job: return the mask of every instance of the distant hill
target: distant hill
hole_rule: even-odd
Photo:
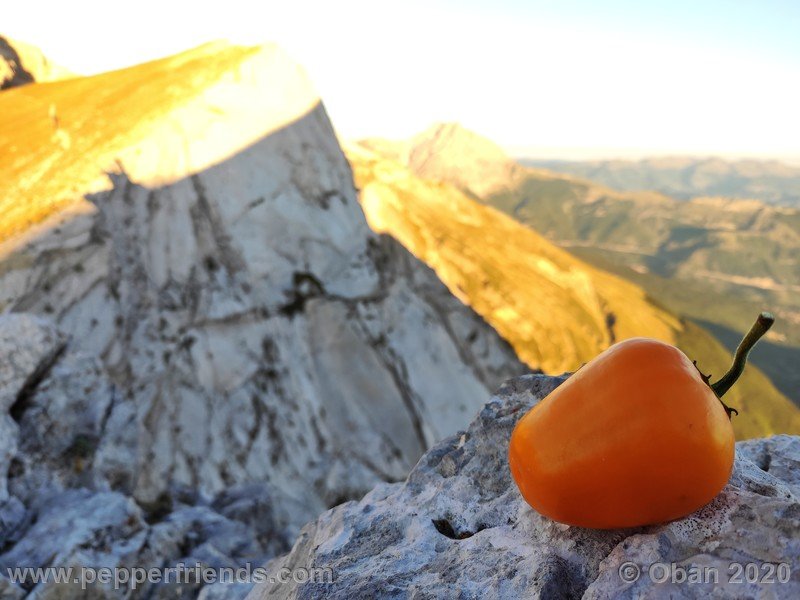
[[[0,35],[0,90],[36,82],[43,82],[59,80],[75,76],[69,70],[52,62],[35,46],[5,37]]]
[[[493,142],[455,123],[442,123],[434,125],[409,141],[393,141],[382,139],[367,139],[360,142],[361,146],[408,165],[418,176],[440,178],[451,182],[459,188],[477,196],[483,196],[504,187],[518,173],[525,171],[516,162],[509,158],[501,148]]]
[[[697,325],[683,320],[651,300],[642,288],[585,263],[503,213],[474,200],[454,186],[440,180],[424,179],[399,162],[383,156],[355,143],[344,148],[353,168],[361,204],[373,230],[388,233],[432,267],[453,293],[483,316],[515,349],[530,366],[553,374],[576,369],[615,341],[634,336],[650,336],[679,346],[706,370],[721,375],[731,359],[719,342]],[[740,438],[775,432],[800,430],[800,411],[778,392],[764,375],[751,366],[730,399],[732,405],[744,407],[734,424]]]
[[[796,366],[800,356],[800,293],[800,211],[753,201],[707,198],[679,201],[656,192],[619,192],[601,184],[539,168],[517,168],[505,183],[484,196],[472,196],[505,212],[598,267],[612,271],[644,287],[648,293],[675,311],[714,329],[730,350],[735,348],[740,335],[758,311],[768,307],[777,313],[778,325],[754,356],[755,363],[766,371],[780,389],[796,402],[800,402],[800,371]],[[428,171],[425,175],[459,185],[459,180],[449,177],[447,170],[437,174]],[[460,136],[461,140],[473,139],[474,134]],[[487,147],[485,141],[476,147]]]
[[[774,160],[726,160],[714,158],[665,157],[645,159],[636,161],[614,160],[577,162],[563,161],[521,160],[522,164],[550,169],[554,171],[585,178],[622,191],[656,191],[684,201],[699,196],[720,196],[737,199],[756,199],[770,204],[800,207],[800,167],[790,165]]]

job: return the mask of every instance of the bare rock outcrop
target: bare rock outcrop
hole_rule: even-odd
[[[117,471],[130,456],[113,452],[131,424],[114,416],[122,405],[130,404],[106,378],[100,361],[77,350],[74,344],[48,320],[25,314],[0,315],[0,396],[3,405],[0,456],[0,597],[22,597],[31,590],[38,598],[122,597],[129,593],[130,584],[115,587],[92,582],[86,596],[77,581],[79,568],[143,568],[201,564],[213,568],[237,568],[249,562],[260,562],[284,549],[290,532],[274,514],[268,485],[231,487],[214,498],[186,488],[158,504],[143,506],[117,488]],[[68,585],[58,585],[53,578],[36,583],[33,570],[12,583],[7,569],[75,568]],[[174,597],[174,585],[141,584],[132,597]],[[201,589],[203,580],[182,584],[184,595]]]
[[[507,445],[515,422],[564,379],[534,375],[512,380],[497,393],[468,428],[428,450],[404,483],[379,485],[362,500],[337,506],[303,529],[291,553],[268,564],[273,575],[284,569],[332,569],[332,581],[262,585],[251,591],[250,600],[293,598],[515,598],[746,598],[798,598],[800,586],[800,437],[781,436],[738,443],[735,468],[728,485],[715,500],[689,517],[667,524],[627,530],[598,531],[560,525],[537,513],[525,503],[511,479],[507,462]]]
[[[92,468],[113,474],[114,488],[132,493],[141,503],[152,504],[176,486],[188,486],[213,494],[238,484],[269,482],[295,514],[297,526],[341,499],[358,496],[380,481],[401,479],[429,445],[465,425],[488,392],[507,376],[524,370],[510,349],[485,322],[451,296],[435,275],[392,240],[372,234],[357,202],[349,168],[324,111],[302,71],[273,46],[243,60],[239,77],[226,77],[203,96],[187,99],[142,141],[124,151],[110,189],[90,196],[91,206],[50,215],[47,225],[31,234],[0,259],[4,308],[49,316],[86,353],[97,356],[120,397],[106,419],[128,433],[102,442]],[[214,135],[227,153],[237,147],[223,121],[239,127],[243,113],[257,115],[262,138],[245,129],[246,145],[213,160]],[[256,105],[262,100],[275,110],[259,113]],[[197,119],[199,132],[181,127]],[[219,122],[207,120],[211,110]]]
[[[256,539],[246,556],[261,561],[286,549],[302,525],[329,507],[364,494],[377,483],[402,480],[429,445],[465,426],[491,390],[507,377],[526,371],[509,347],[480,317],[453,297],[431,271],[390,238],[371,233],[357,201],[351,172],[320,102],[300,68],[271,45],[260,50],[210,46],[191,54],[96,78],[111,103],[140,78],[171,77],[163,115],[153,112],[132,130],[113,131],[113,110],[99,120],[66,101],[95,79],[58,82],[38,91],[59,90],[61,125],[76,141],[71,147],[52,150],[68,181],[45,181],[50,187],[26,184],[8,186],[7,206],[37,208],[35,226],[8,229],[0,248],[0,358],[12,360],[0,373],[0,461],[1,565],[97,564],[102,553],[110,564],[167,564],[206,538],[168,550],[153,538],[163,523],[201,522],[204,533],[216,527]],[[47,188],[69,192],[85,175],[92,193],[60,204],[29,196]],[[233,562],[244,560],[240,544],[215,542],[216,553]],[[87,509],[102,505],[109,519],[96,527]],[[106,183],[99,187],[92,169],[100,173],[117,156]],[[94,145],[76,161],[73,156],[88,139]],[[58,528],[64,519],[75,524],[68,532]],[[137,550],[139,535],[150,541]],[[192,80],[183,87],[177,73]]]

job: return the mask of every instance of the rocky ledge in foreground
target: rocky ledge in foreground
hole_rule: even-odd
[[[597,531],[560,525],[538,514],[524,502],[510,477],[505,450],[514,424],[527,410],[564,380],[536,375],[510,380],[489,403],[464,434],[450,437],[427,452],[403,484],[381,484],[359,502],[349,502],[329,510],[303,530],[291,553],[267,565],[276,577],[284,568],[332,568],[333,583],[258,585],[248,599],[285,598],[522,598],[697,597],[711,595],[728,598],[761,597],[800,598],[800,437],[782,436],[738,443],[734,472],[728,485],[714,501],[689,517],[669,524],[627,530]]]

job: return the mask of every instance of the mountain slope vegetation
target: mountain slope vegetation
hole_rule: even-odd
[[[800,246],[800,213],[791,209],[772,207],[753,201],[704,198],[681,202],[653,193],[620,193],[592,183],[563,176],[531,171],[526,178],[485,200],[599,267],[611,270],[639,284],[672,309],[719,330],[734,332],[724,337],[728,349],[733,349],[755,313],[766,308],[776,313],[778,325],[754,360],[788,396],[800,403],[800,371],[794,366],[800,347]]]
[[[515,349],[530,366],[552,373],[575,370],[614,341],[636,336],[654,337],[679,346],[705,370],[721,375],[727,367],[731,356],[718,341],[696,324],[684,320],[657,304],[638,286],[592,266],[552,244],[542,236],[495,209],[476,202],[458,188],[446,182],[420,178],[403,164],[374,152],[375,143],[368,146],[353,144],[344,149],[353,168],[362,206],[372,229],[392,235],[414,254],[431,266],[452,292],[482,315]],[[799,431],[800,413],[757,369],[750,367],[737,387],[731,391],[730,403],[743,409],[734,424],[739,437],[749,437],[781,431]]]
[[[769,309],[776,313],[778,323],[753,357],[753,362],[765,371],[782,392],[800,404],[800,371],[796,366],[800,356],[800,254],[800,211],[754,201],[708,198],[679,201],[656,192],[620,192],[594,182],[537,168],[517,167],[502,188],[476,198],[507,213],[588,262],[635,282],[672,310],[712,329],[731,351],[759,310]],[[475,144],[476,134],[470,132],[459,136],[450,132],[451,148],[439,148],[455,157],[463,154],[462,144]],[[462,185],[444,171],[427,175]],[[414,137],[413,143],[426,145],[435,137],[430,135]],[[499,164],[509,173],[506,157]],[[381,148],[391,147],[391,143],[382,139]]]

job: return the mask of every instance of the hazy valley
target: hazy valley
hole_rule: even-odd
[[[800,346],[800,261],[800,212],[790,208],[770,206],[759,202],[716,198],[700,198],[681,202],[655,192],[619,192],[590,181],[537,168],[524,167],[502,154],[492,142],[452,124],[433,128],[407,142],[371,140],[364,142],[390,156],[398,157],[418,173],[454,183],[480,201],[500,209],[591,264],[640,285],[655,300],[713,330],[731,351],[754,313],[768,308],[776,313],[781,323],[754,358],[786,396],[800,402],[800,370],[796,369]],[[460,169],[453,165],[415,164],[414,159],[432,150],[448,150],[452,161],[464,161]],[[494,184],[488,189],[477,188],[470,173],[492,172]],[[487,180],[477,174],[475,181]]]
[[[718,198],[702,198],[681,202],[652,193],[616,192],[589,182],[556,175],[531,173],[525,181],[488,199],[491,204],[511,214],[597,266],[611,270],[643,286],[649,294],[676,311],[714,328],[730,349],[734,349],[747,322],[747,315],[766,309],[773,310],[781,321],[765,350],[755,357],[755,363],[765,370],[781,390],[796,402],[800,402],[800,370],[796,368],[800,343],[800,261],[800,212],[793,209],[773,207],[754,201],[741,201]]]
[[[754,199],[770,204],[800,208],[800,167],[776,160],[727,160],[718,158],[664,157],[631,161],[621,160],[589,161],[583,162],[521,159],[521,163],[527,166],[538,167],[583,178],[622,191],[655,191],[683,201],[703,196],[725,197],[735,199]]]

